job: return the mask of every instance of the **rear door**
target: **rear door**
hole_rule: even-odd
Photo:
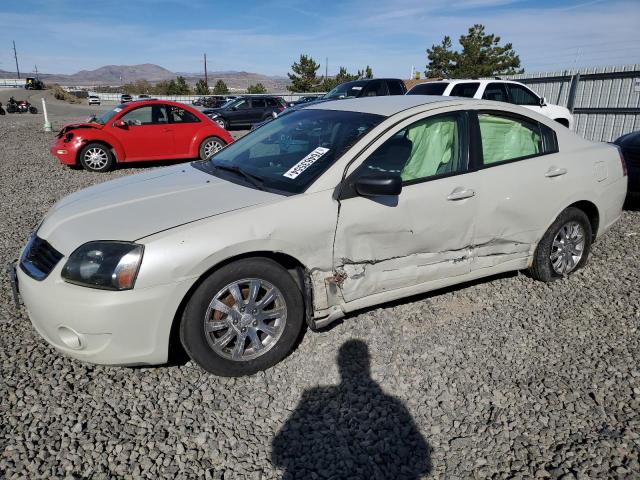
[[[128,111],[111,123],[110,132],[120,141],[124,148],[126,157],[123,161],[161,159],[174,157],[175,152],[173,135],[168,120],[168,114],[166,105],[160,104],[147,104]],[[116,128],[113,124],[118,120],[126,121],[126,126]]]
[[[387,139],[378,147],[372,147],[363,154],[368,157],[349,173],[341,194],[340,210],[336,232],[334,252],[334,270],[345,275],[340,287],[345,301],[352,301],[364,297],[398,289],[415,287],[428,282],[466,274],[470,271],[471,249],[478,202],[475,196],[475,173],[468,171],[467,115],[459,111],[435,116],[406,120],[387,135]],[[403,182],[402,192],[396,196],[365,197],[356,195],[351,184],[360,176],[382,175],[400,175]]]
[[[559,154],[555,132],[547,126],[527,117],[502,111],[480,110],[471,119],[477,130],[477,143],[470,148],[476,152],[479,208],[474,239],[475,251],[471,266],[472,270],[491,267],[508,262],[516,262],[515,268],[524,268],[537,242],[561,208],[571,192],[572,179],[582,174],[566,164],[566,160]]]
[[[257,123],[263,120],[265,115],[267,112],[267,107],[266,98],[256,97],[251,99],[251,114],[249,118],[249,124]]]
[[[196,134],[199,129],[201,121],[192,113],[189,110],[175,106],[167,106],[170,112],[169,117],[170,125],[173,135],[175,152],[176,156],[189,156],[193,142]]]

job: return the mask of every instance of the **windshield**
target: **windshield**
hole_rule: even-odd
[[[223,174],[225,178],[242,179],[242,175],[232,175],[231,169],[238,169],[251,176],[262,188],[288,193],[301,193],[320,175],[357,141],[385,118],[378,115],[355,112],[305,109],[279,117],[234,142],[203,164],[195,165],[211,174]]]
[[[339,85],[326,94],[323,98],[326,99],[337,99],[342,98],[357,97],[365,86],[367,82],[365,81],[352,81],[354,82],[349,82]]]
[[[123,106],[121,104],[110,110],[103,113],[99,116],[92,117],[91,123],[97,123],[101,125],[105,125],[111,119],[116,115],[123,110]]]

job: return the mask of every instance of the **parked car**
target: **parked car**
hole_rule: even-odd
[[[136,97],[140,100],[141,99],[150,99],[151,97],[150,95],[146,94],[140,94]]]
[[[305,96],[301,96],[298,100],[291,102],[289,102],[288,106],[290,107],[298,105],[306,104],[307,103],[312,102],[321,98],[321,95],[307,95]]]
[[[640,194],[640,131],[636,131],[622,136],[615,140],[615,143],[620,149],[625,161],[628,174],[628,189],[630,193],[636,194]]]
[[[586,265],[592,244],[620,218],[628,181],[616,146],[587,141],[546,117],[514,105],[447,97],[399,96],[329,102],[289,113],[238,140],[208,160],[154,170],[106,182],[69,195],[51,208],[22,251],[17,272],[19,290],[36,330],[54,347],[78,359],[105,364],[157,364],[167,361],[172,332],[177,332],[189,357],[210,373],[233,376],[250,374],[276,364],[295,346],[305,322],[315,330],[355,310],[510,270],[528,269],[533,278],[546,282],[567,276]]]
[[[35,77],[27,77],[25,83],[25,89],[30,90],[41,90],[45,88],[44,84],[39,78]]]
[[[133,97],[131,95],[127,94],[122,94],[120,97],[120,101],[121,103],[125,103],[133,101]]]
[[[282,98],[273,96],[267,96],[251,97],[247,96],[237,98],[234,100],[226,103],[218,108],[205,109],[202,113],[206,115],[223,128],[227,129],[236,127],[241,128],[250,128],[253,124],[264,121],[266,119],[271,118],[274,112],[280,112],[284,110],[286,106]]]
[[[101,103],[100,97],[96,95],[89,95],[88,98],[88,105],[100,105]]]
[[[570,111],[564,107],[547,103],[546,99],[540,96],[525,85],[519,82],[497,79],[491,80],[463,79],[454,80],[431,81],[415,85],[406,95],[435,95],[454,96],[498,101],[516,104],[540,113],[572,130],[574,126],[574,118]]]
[[[73,166],[78,165],[90,171],[101,172],[108,171],[117,163],[134,161],[155,160],[168,160],[197,158],[206,159],[233,141],[230,135],[197,110],[177,102],[153,100],[141,100],[120,105],[85,123],[65,125],[58,134],[56,142],[51,148],[51,153],[64,164]]]

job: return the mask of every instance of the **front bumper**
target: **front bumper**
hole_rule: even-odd
[[[66,355],[92,363],[111,365],[146,365],[161,364],[167,361],[171,327],[178,307],[193,283],[192,279],[170,284],[118,292],[94,289],[66,283],[59,274],[65,261],[61,261],[44,281],[37,281],[27,275],[18,267],[17,274],[21,297],[34,327],[47,342]]]
[[[73,143],[69,142],[65,143],[62,139],[58,139],[54,145],[50,149],[50,153],[59,160],[62,164],[69,165],[75,165],[79,147],[74,141]]]

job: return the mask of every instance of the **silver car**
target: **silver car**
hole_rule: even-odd
[[[306,324],[314,331],[351,312],[380,303],[511,270],[527,270],[538,280],[549,281],[569,275],[586,264],[591,245],[620,218],[628,181],[616,147],[583,139],[547,117],[511,104],[448,97],[390,96],[322,103],[277,118],[223,149],[208,161],[156,169],[93,186],[65,197],[50,210],[25,247],[17,271],[19,289],[35,328],[52,346],[78,359],[105,364],[160,364],[167,360],[174,333],[194,361],[211,373],[232,376],[251,374],[276,364],[291,351]]]

